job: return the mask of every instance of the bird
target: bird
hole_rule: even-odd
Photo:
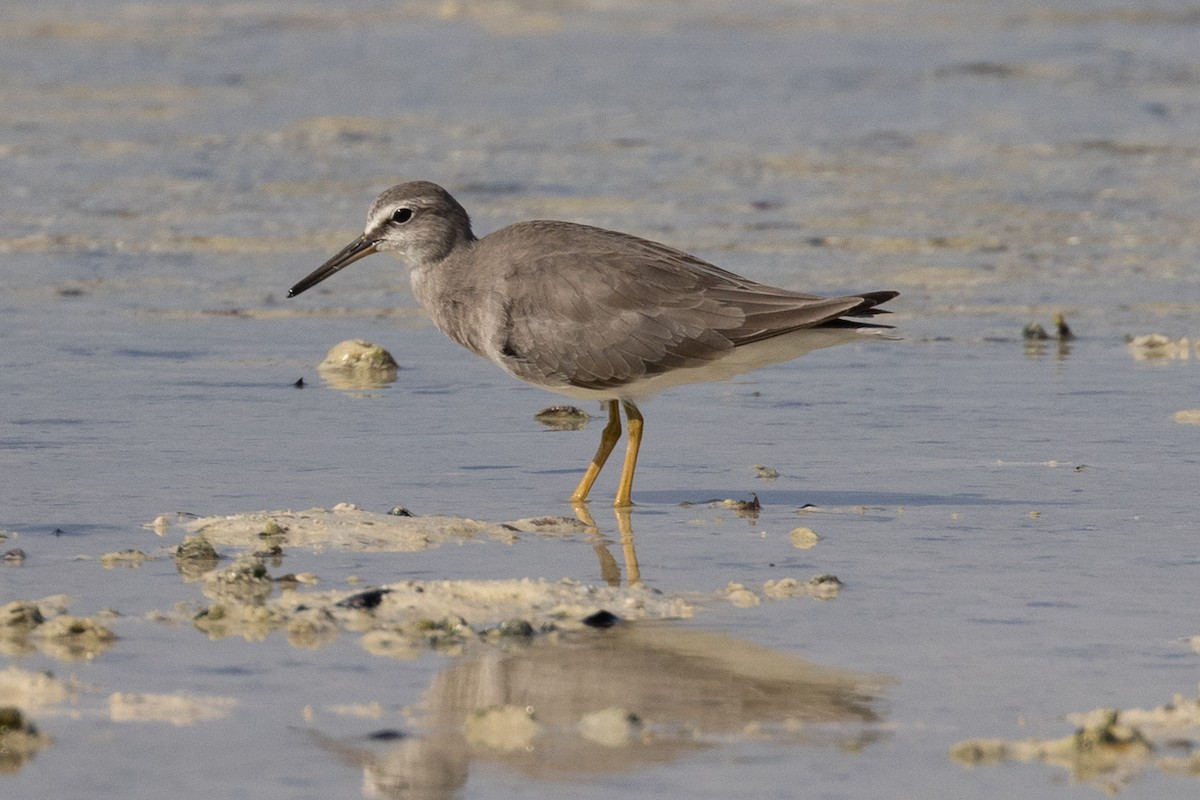
[[[890,312],[879,307],[899,292],[872,291],[837,297],[822,297],[763,284],[725,270],[673,247],[626,233],[572,222],[545,220],[519,222],[476,238],[467,211],[446,189],[429,181],[412,181],[387,188],[371,204],[364,232],[291,288],[286,296],[295,297],[369,254],[389,251],[408,263],[412,292],[438,329],[469,350],[489,360],[514,377],[571,398],[601,400],[609,416],[598,447],[569,501],[583,505],[622,432],[620,409],[625,411],[628,439],[623,467],[613,505],[618,509],[631,508],[633,481],[645,423],[637,402],[669,386],[720,379],[799,356],[814,349],[849,342],[864,333],[883,334],[887,326],[855,321]]]

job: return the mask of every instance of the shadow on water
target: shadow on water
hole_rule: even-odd
[[[482,646],[471,649],[434,677],[425,695],[414,735],[386,732],[355,740],[336,740],[314,731],[318,744],[342,761],[360,767],[371,797],[451,797],[466,783],[473,763],[495,764],[536,780],[576,780],[589,776],[625,773],[681,759],[746,738],[795,746],[832,746],[855,751],[881,739],[879,701],[891,678],[823,667],[725,635],[653,623],[633,623],[557,641],[542,637],[507,648]]]

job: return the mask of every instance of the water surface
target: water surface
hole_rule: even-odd
[[[0,602],[68,593],[79,615],[115,609],[116,645],[88,662],[6,651],[0,664],[76,676],[86,688],[76,704],[32,715],[56,743],[3,779],[5,796],[125,796],[356,797],[398,750],[367,737],[384,729],[417,733],[446,683],[501,656],[427,654],[407,662],[370,655],[349,634],[320,649],[293,648],[284,638],[211,640],[190,626],[156,622],[158,613],[207,602],[166,557],[133,569],[103,569],[99,555],[132,547],[161,556],[184,535],[178,523],[161,536],[143,526],[162,513],[227,514],[350,503],[499,521],[572,512],[565,503],[599,431],[548,432],[532,416],[558,398],[516,383],[439,335],[416,308],[401,265],[376,256],[292,302],[285,290],[358,232],[373,195],[398,179],[435,179],[456,193],[482,233],[523,218],[552,217],[615,227],[680,246],[752,278],[814,292],[899,289],[892,318],[904,340],[827,350],[726,383],[676,389],[645,404],[647,430],[631,522],[643,581],[660,592],[715,594],[730,584],[833,573],[846,584],[836,599],[711,604],[665,630],[733,640],[824,669],[885,677],[864,716],[814,724],[811,737],[710,730],[702,745],[544,771],[502,757],[455,761],[448,793],[463,797],[747,796],[963,797],[1095,795],[1052,766],[959,767],[947,753],[962,738],[1067,735],[1062,715],[1099,706],[1152,706],[1195,693],[1195,495],[1199,429],[1172,416],[1200,404],[1200,356],[1136,360],[1125,335],[1197,336],[1200,88],[1196,13],[1180,2],[1133,9],[1105,3],[763,3],[441,3],[19,4],[3,11],[0,248],[6,290],[0,298],[0,525],[26,562],[0,571]],[[412,579],[604,578],[592,536],[469,542],[414,554],[290,549],[276,572],[315,572],[327,589]],[[342,391],[322,382],[314,367],[331,345],[358,336],[387,347],[402,365],[397,382],[372,391]],[[113,721],[107,699],[117,691],[235,698],[228,716],[187,726]],[[1027,346],[1020,329],[1064,311],[1078,339]],[[606,506],[616,478],[603,476],[591,509],[620,565],[620,526]],[[1192,780],[1147,771],[1132,778],[1131,795],[1180,796]],[[755,492],[764,507],[755,520],[700,502]],[[788,535],[800,525],[823,537],[804,551]],[[432,759],[459,752],[434,737]],[[777,480],[759,480],[753,465],[777,468]],[[338,712],[377,703],[377,717]]]

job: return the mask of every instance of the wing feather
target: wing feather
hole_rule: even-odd
[[[530,222],[508,227],[479,241],[483,257],[490,246],[502,249],[495,262],[510,265],[494,290],[504,304],[497,345],[512,373],[541,385],[595,389],[615,388],[668,370],[701,365],[726,355],[736,347],[803,328],[830,324],[861,325],[840,318],[887,313],[874,307],[896,295],[890,291],[836,298],[823,298],[759,284],[664,245],[612,231],[560,222]]]

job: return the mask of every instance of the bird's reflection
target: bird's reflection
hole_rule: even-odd
[[[480,644],[435,677],[425,696],[416,734],[372,745],[364,741],[350,743],[318,737],[323,747],[364,770],[364,794],[378,798],[451,797],[466,783],[472,763],[496,764],[536,780],[628,772],[741,740],[760,738],[779,743],[860,748],[881,737],[877,708],[886,678],[824,667],[724,635],[657,623],[624,623],[605,631],[586,631],[559,640],[547,636],[507,648]],[[512,734],[514,747],[504,746],[503,733],[482,738],[471,734],[473,721],[496,709],[511,709],[528,724]],[[604,710],[619,711],[622,719],[637,720],[636,734],[609,740],[589,732],[585,721]]]
[[[608,548],[610,542],[601,531],[584,503],[573,503],[572,507],[576,516],[594,539],[594,548],[600,563],[601,579],[611,586],[621,586],[621,574],[620,567]],[[614,508],[613,512],[616,519],[629,586],[640,586],[642,581],[636,553],[631,518],[631,510],[627,508]]]

